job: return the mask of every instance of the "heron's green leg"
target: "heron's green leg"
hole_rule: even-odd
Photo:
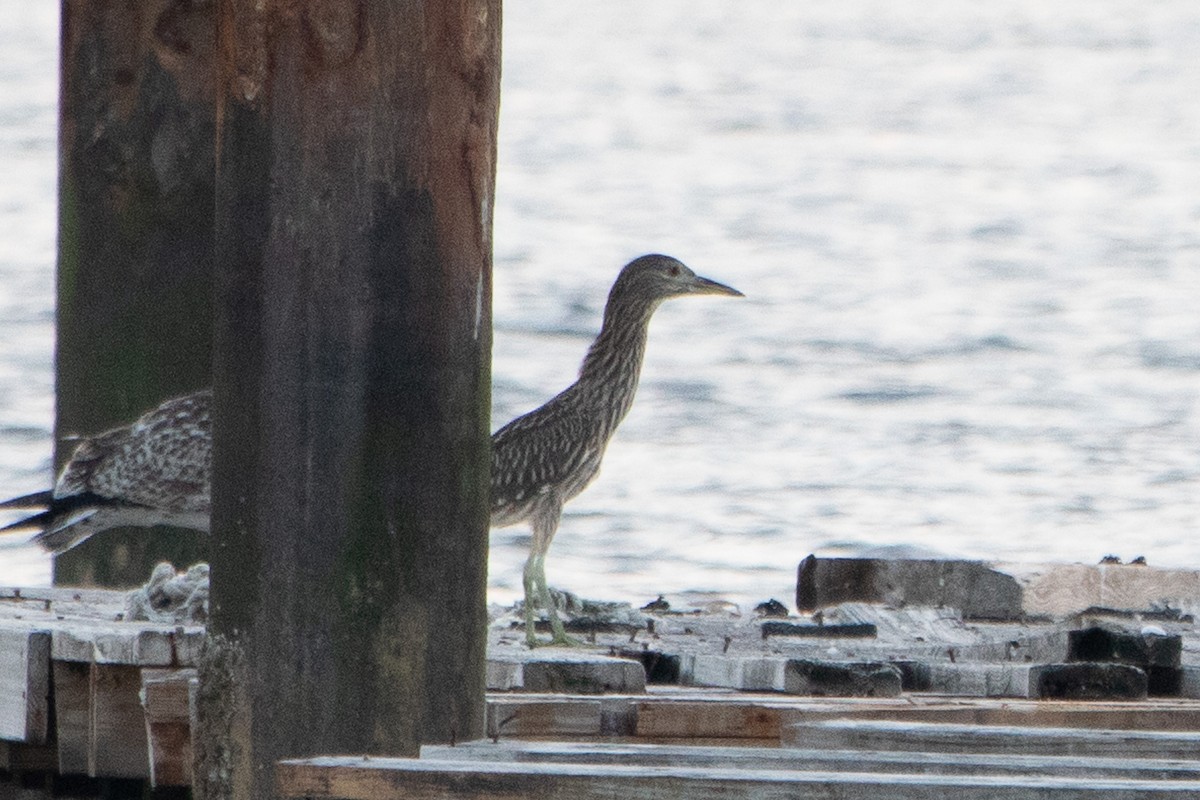
[[[537,644],[535,627],[536,623],[536,607],[539,596],[539,592],[536,581],[536,570],[537,556],[532,552],[526,562],[523,573],[523,581],[525,596],[525,625],[527,646],[533,649]]]
[[[542,504],[530,519],[533,538],[530,555],[525,567],[524,580],[526,595],[526,641],[531,648],[538,644],[534,635],[533,600],[535,596],[548,614],[552,630],[551,644],[564,645],[577,645],[581,643],[567,635],[550,595],[545,575],[544,560],[558,526],[562,508],[562,499],[552,491],[546,495]]]
[[[547,611],[552,631],[551,645],[572,646],[577,646],[581,644],[580,640],[574,638],[568,635],[560,618],[548,588],[548,583],[545,576],[544,555],[538,557],[536,567],[542,605]]]

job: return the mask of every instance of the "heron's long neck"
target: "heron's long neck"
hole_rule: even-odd
[[[602,330],[591,346],[583,362],[577,384],[581,399],[586,397],[601,426],[604,438],[609,437],[630,409],[637,387],[646,346],[649,320],[657,304],[636,303],[610,303],[606,311]]]

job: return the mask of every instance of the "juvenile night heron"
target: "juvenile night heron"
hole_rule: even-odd
[[[492,436],[492,526],[504,526],[528,520],[532,531],[532,549],[524,567],[526,641],[532,648],[536,643],[534,628],[537,604],[545,608],[551,623],[553,643],[571,643],[549,597],[544,565],[545,557],[559,524],[564,504],[580,493],[596,476],[609,440],[632,405],[646,347],[649,320],[661,302],[671,297],[705,294],[741,296],[735,289],[696,275],[677,259],[662,255],[645,255],[625,265],[613,286],[606,303],[602,328],[585,357],[576,382],[542,406],[508,423]]]
[[[534,628],[537,606],[546,608],[556,644],[570,642],[550,600],[543,562],[559,523],[563,505],[578,494],[595,478],[608,442],[633,402],[645,350],[649,320],[662,301],[675,296],[710,294],[742,296],[737,290],[698,276],[678,260],[664,255],[645,255],[625,265],[609,293],[601,330],[585,357],[577,381],[541,407],[510,422],[492,435],[491,525],[504,526],[529,521],[533,542],[524,570],[526,637],[531,647],[536,643]],[[207,532],[210,526],[211,392],[206,390],[166,401],[131,424],[82,440],[64,467],[53,489],[0,503],[0,509],[42,509],[37,513],[0,530],[39,529],[33,540],[47,550],[58,554],[109,528],[167,525]]]
[[[63,468],[53,490],[39,492],[0,503],[0,509],[43,509],[34,515],[0,529],[0,533],[30,528],[39,529],[33,540],[48,552],[61,553],[110,528],[166,525],[205,532],[209,531],[211,439],[210,409],[212,392],[206,390],[168,400],[142,415],[134,423],[82,439]]]

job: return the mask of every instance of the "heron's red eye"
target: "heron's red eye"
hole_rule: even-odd
[[[679,276],[680,273],[680,269],[678,265],[672,265],[668,271],[670,276],[675,277]]]

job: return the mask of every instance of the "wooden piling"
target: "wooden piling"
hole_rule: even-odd
[[[210,4],[160,0],[132,3],[101,3],[84,0],[62,0],[62,25],[58,268],[56,464],[62,465],[77,444],[71,436],[94,433],[128,422],[166,398],[211,384],[213,185],[213,10]],[[207,544],[202,537],[164,529],[111,531],[56,559],[55,582],[72,585],[131,586],[145,582],[157,560],[188,564],[203,558]]]
[[[459,741],[484,735],[485,600],[489,470],[491,224],[499,82],[499,0],[359,2],[328,0],[305,3],[224,0],[218,4],[217,290],[215,356],[212,606],[208,651],[201,668],[196,789],[199,798],[269,796],[275,760],[327,752],[415,754],[420,743]]]

